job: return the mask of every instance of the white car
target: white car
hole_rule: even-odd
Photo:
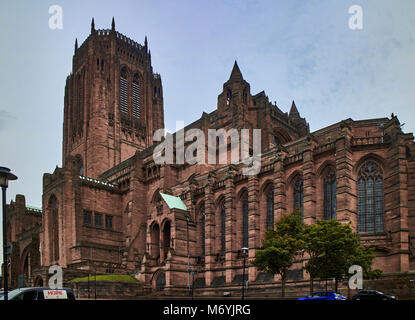
[[[27,288],[21,288],[13,290],[8,292],[8,300],[54,300],[58,299],[71,300],[75,300],[75,297],[73,293],[72,289],[68,288],[57,289],[53,289],[45,287],[31,287]],[[4,292],[0,292],[0,300],[4,300]]]

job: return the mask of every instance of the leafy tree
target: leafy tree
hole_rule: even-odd
[[[257,250],[255,260],[253,261],[253,265],[257,266],[259,270],[265,271],[272,274],[278,274],[281,276],[282,286],[282,297],[285,297],[285,283],[288,269],[290,268],[293,263],[295,258],[303,248],[304,241],[302,239],[304,227],[301,217],[301,212],[296,211],[281,218],[275,225],[275,229],[270,229],[266,231],[262,249]]]
[[[379,275],[379,270],[373,271],[371,269],[374,257],[372,250],[364,247],[360,244],[360,240],[358,236],[354,234],[349,222],[349,224],[344,225],[333,219],[331,220],[319,220],[316,223],[306,227],[304,231],[304,251],[308,254],[309,258],[305,266],[306,271],[310,274],[310,279],[311,283],[310,290],[313,291],[313,279],[316,278],[324,279],[335,278],[335,290],[337,291],[338,285],[338,281],[343,279],[347,276],[350,266],[354,265],[358,265],[362,267],[365,275],[371,277]]]

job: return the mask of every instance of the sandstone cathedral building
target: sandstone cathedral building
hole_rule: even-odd
[[[76,40],[71,72],[66,81],[64,100],[62,167],[43,175],[42,209],[28,206],[22,194],[8,205],[8,239],[13,245],[10,269],[10,285],[16,287],[18,282],[36,286],[47,284],[49,266],[57,264],[62,267],[66,276],[80,272],[131,274],[151,290],[186,290],[189,283],[189,269],[192,269],[192,284],[207,291],[217,287],[226,288],[241,282],[243,261],[241,247],[248,247],[246,274],[251,288],[270,286],[278,282],[279,278],[260,271],[251,264],[267,230],[282,216],[297,209],[301,210],[305,224],[311,224],[320,219],[332,219],[351,224],[364,246],[375,248],[374,267],[386,273],[415,270],[415,146],[413,134],[403,132],[397,116],[362,120],[345,119],[312,133],[293,102],[288,113],[283,111],[262,92],[252,93],[236,62],[218,97],[216,110],[205,114],[184,129],[201,129],[207,135],[208,129],[261,129],[261,168],[257,175],[242,175],[243,164],[230,162],[213,164],[156,164],[152,154],[157,144],[153,140],[154,131],[165,128],[162,77],[153,71],[147,37],[143,46],[115,30],[114,19],[111,29],[97,30],[92,19],[90,36],[79,46]],[[290,270],[289,279],[296,280],[308,279],[302,261],[297,261]]]

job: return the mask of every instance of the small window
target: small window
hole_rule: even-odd
[[[91,225],[92,223],[92,215],[91,211],[84,211],[84,219],[83,221],[85,225]]]
[[[99,213],[95,213],[95,226],[100,227],[102,227],[103,223],[102,218],[102,214]]]
[[[230,101],[232,100],[232,92],[229,88],[227,91],[227,105],[230,105]]]
[[[105,227],[108,229],[112,229],[113,227],[113,217],[111,216],[106,215],[105,220]]]

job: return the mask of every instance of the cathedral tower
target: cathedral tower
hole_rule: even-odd
[[[154,73],[151,65],[151,54],[148,48],[147,36],[143,45],[139,44],[115,30],[115,22],[113,17],[111,29],[96,30],[93,18],[91,25],[91,33],[82,45],[78,46],[78,41],[75,42],[72,71],[66,80],[64,106],[63,141],[63,157],[62,162],[64,167],[68,154],[78,158],[80,175],[96,178],[105,171],[134,155],[137,150],[142,150],[152,145],[153,131],[164,127],[163,93],[161,78],[159,74]]]

